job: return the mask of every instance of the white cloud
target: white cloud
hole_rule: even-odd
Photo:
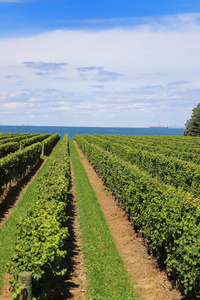
[[[93,87],[97,89],[103,89],[104,88],[103,85],[94,85],[90,86]]]
[[[97,67],[91,66],[93,67],[78,67],[77,70],[81,72],[86,72],[95,71],[99,71],[99,72],[103,71],[103,67]]]
[[[64,67],[68,65],[67,63],[55,63],[38,62],[30,61],[28,62],[23,62],[26,66],[30,68],[37,69],[44,71],[58,71],[62,69]]]
[[[11,110],[16,109],[26,108],[33,107],[33,105],[28,103],[20,102],[8,102],[10,103],[5,103],[4,102],[3,107],[7,109],[13,109]]]
[[[96,77],[98,81],[102,81],[103,82],[113,80],[115,80],[121,76],[123,76],[123,75],[117,72],[110,72],[106,71],[102,71],[98,73]]]
[[[66,111],[70,110],[70,107],[66,106],[60,106],[62,107],[50,108],[49,111]]]
[[[162,115],[166,120],[166,124],[173,123],[173,118],[178,118],[178,123],[184,124],[190,113],[190,108],[196,106],[200,98],[199,88],[200,84],[199,72],[200,66],[200,27],[198,14],[186,14],[188,15],[168,16],[158,20],[149,19],[149,23],[145,20],[146,24],[130,28],[118,28],[100,31],[74,30],[60,30],[49,32],[34,36],[11,39],[0,39],[1,54],[0,59],[0,80],[1,84],[0,97],[1,107],[11,114],[14,109],[20,109],[28,115],[33,115],[36,123],[43,113],[50,126],[54,113],[54,120],[59,124],[66,120],[76,120],[76,114],[84,113],[88,115],[88,119],[82,119],[86,123],[94,126],[110,114],[116,117],[114,126],[123,125],[117,123],[121,112],[124,118],[124,126],[128,126],[129,110],[133,115],[132,124],[136,126],[148,125],[151,118]]]
[[[168,86],[174,86],[188,84],[192,82],[190,81],[174,81],[176,82],[172,82],[168,83]]]

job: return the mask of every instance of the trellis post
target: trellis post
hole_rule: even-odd
[[[19,300],[31,300],[32,298],[32,272],[27,271],[23,271],[18,274],[18,279],[19,287],[22,286],[24,286],[24,288],[21,292]]]

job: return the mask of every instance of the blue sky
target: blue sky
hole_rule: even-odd
[[[190,117],[193,109],[200,101],[200,2],[195,0],[169,0],[165,1],[151,0],[109,0],[105,1],[55,0],[50,1],[28,0],[0,0],[0,125],[19,125],[23,124],[65,126],[105,126],[128,127],[145,127],[153,125],[183,126]]]

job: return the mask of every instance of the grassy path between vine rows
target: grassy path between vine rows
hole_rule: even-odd
[[[96,194],[93,189],[88,178],[79,156],[74,145],[73,141],[70,141],[70,153],[74,177],[75,193],[81,233],[82,245],[83,253],[85,262],[87,282],[88,282],[87,291],[87,298],[92,300],[97,299],[107,300],[111,299],[122,300],[136,299],[135,292],[127,272],[124,268],[124,264],[118,252],[114,241],[111,235],[110,230],[105,219],[97,199]]]
[[[132,282],[133,282],[135,288],[141,299],[154,300],[178,300],[182,299],[180,292],[171,285],[173,284],[169,281],[165,272],[160,270],[154,258],[147,254],[147,250],[143,244],[143,240],[135,232],[125,213],[117,205],[111,192],[107,190],[89,162],[84,156],[84,155],[75,142],[74,142],[80,157],[82,157],[82,163],[92,186],[98,198],[98,201],[108,224],[113,238],[116,244],[118,251],[124,262],[124,265]],[[126,299],[125,297],[120,299]]]

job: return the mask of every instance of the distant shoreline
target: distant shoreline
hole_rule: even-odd
[[[68,134],[70,140],[72,140],[75,133],[80,135],[85,134],[99,134],[122,135],[170,135],[183,136],[184,128],[150,128],[144,127],[146,128],[142,128],[134,127],[136,128],[128,127],[89,127],[57,126],[44,126],[22,125],[23,126],[15,125],[17,126],[9,125],[0,125],[0,132],[10,132],[14,133],[18,132],[25,133],[39,133],[43,134],[48,133],[53,134],[57,133],[61,135],[61,139],[63,138],[64,134]]]

